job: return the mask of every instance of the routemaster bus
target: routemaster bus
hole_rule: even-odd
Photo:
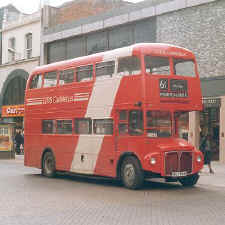
[[[182,134],[182,127],[183,119],[190,111],[198,111],[202,109],[200,82],[195,56],[191,51],[174,45],[154,43],[141,43],[117,49],[37,67],[29,77],[26,89],[24,127],[25,134],[24,159],[25,166],[40,168],[44,176],[51,177],[60,171],[89,175],[109,177],[121,180],[125,187],[132,189],[136,189],[141,187],[145,179],[156,178],[165,178],[165,181],[172,181],[179,182],[185,186],[192,186],[196,184],[199,177],[198,173],[203,165],[203,158],[202,153],[187,141]]]

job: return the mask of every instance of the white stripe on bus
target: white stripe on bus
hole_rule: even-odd
[[[110,118],[111,113],[114,103],[116,95],[117,94],[121,79],[122,78],[118,77],[114,78],[108,80],[103,83],[95,82],[93,89],[88,105],[85,117],[94,119],[97,118]],[[88,174],[94,174],[94,172],[104,137],[104,135],[80,135],[78,141],[76,149],[75,149],[70,171],[72,172]]]

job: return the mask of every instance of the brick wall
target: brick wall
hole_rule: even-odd
[[[114,9],[115,8],[132,4],[130,3],[118,0],[117,1],[113,0],[75,0],[65,4],[57,10],[51,15],[49,26],[52,27],[59,24],[64,24],[64,23],[95,15]]]
[[[202,5],[164,14],[157,17],[157,42],[162,42],[174,44],[186,47],[194,52],[197,58],[198,62],[200,75],[202,77],[219,76],[225,74],[225,53],[224,49],[225,37],[225,25],[224,21],[225,15],[225,1],[221,0],[213,3],[204,4]]]

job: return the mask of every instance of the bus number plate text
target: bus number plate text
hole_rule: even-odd
[[[172,172],[172,176],[174,177],[178,177],[187,176],[187,171],[182,171],[184,172]]]

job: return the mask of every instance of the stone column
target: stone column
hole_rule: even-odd
[[[220,116],[220,136],[219,140],[220,144],[219,149],[219,156],[220,162],[225,163],[225,96],[224,96],[222,97],[221,98]]]
[[[190,112],[189,115],[189,126],[188,141],[192,144],[197,148],[199,148],[200,131],[200,112],[198,111],[193,111],[195,112]]]

